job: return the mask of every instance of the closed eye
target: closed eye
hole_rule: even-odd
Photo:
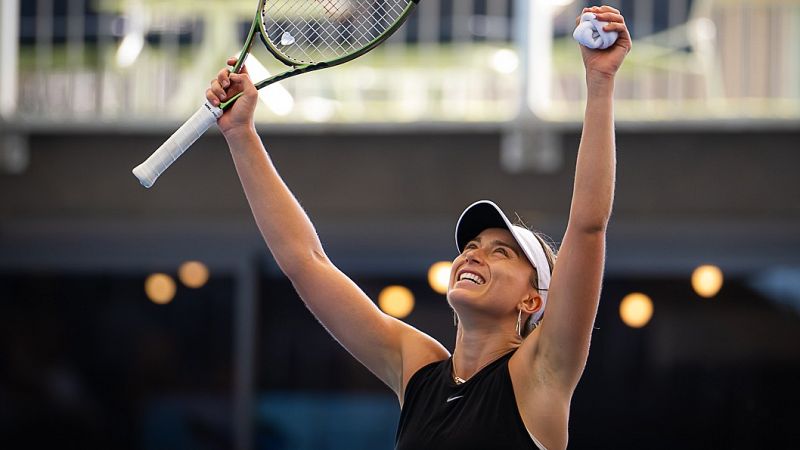
[[[512,251],[517,258],[521,257],[519,249],[517,247],[513,246],[506,242],[499,240],[495,240],[492,244],[496,246],[496,249],[501,248],[505,251],[505,256],[510,256]]]

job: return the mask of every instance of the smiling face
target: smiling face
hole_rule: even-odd
[[[461,314],[476,310],[488,313],[495,317],[505,317],[512,313],[516,317],[520,302],[527,298],[533,298],[538,295],[529,282],[534,271],[532,266],[508,230],[500,228],[488,228],[466,244],[462,252],[453,262],[447,299],[449,303]]]

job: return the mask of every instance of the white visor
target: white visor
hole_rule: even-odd
[[[542,300],[541,307],[531,316],[530,323],[537,324],[541,319],[545,309],[549,285],[551,277],[550,269],[545,251],[539,239],[529,230],[521,226],[513,225],[499,207],[490,200],[480,200],[467,207],[461,215],[456,226],[455,237],[458,253],[462,252],[467,243],[488,228],[503,228],[509,230],[529,261],[537,271],[539,294]]]

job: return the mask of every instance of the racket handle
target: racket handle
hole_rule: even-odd
[[[133,169],[133,173],[145,188],[151,187],[159,176],[179,157],[222,115],[223,110],[206,102],[166,141],[145,161]]]

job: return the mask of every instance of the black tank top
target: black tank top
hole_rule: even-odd
[[[420,369],[412,376],[407,385],[396,438],[396,450],[485,450],[522,449],[539,450],[526,428],[519,413],[508,368],[508,361],[515,351],[511,351],[483,368],[465,383],[458,385],[452,379],[452,358],[430,364]]]

